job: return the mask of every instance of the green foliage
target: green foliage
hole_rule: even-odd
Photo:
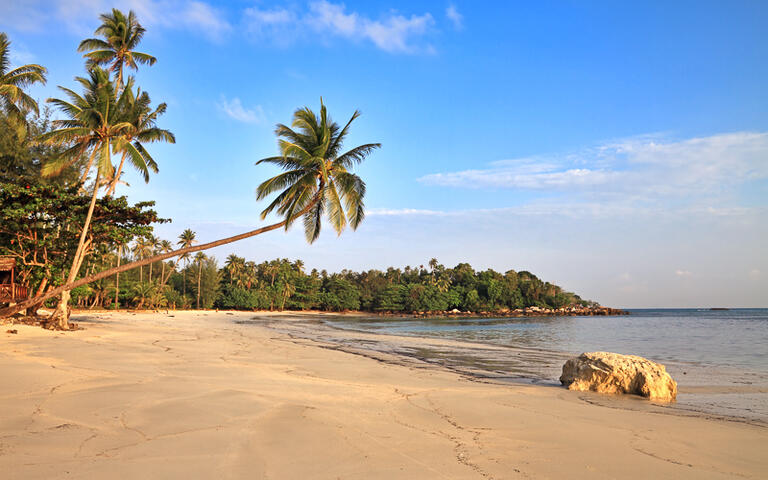
[[[262,292],[244,289],[244,288],[235,287],[233,288],[224,288],[221,294],[216,301],[215,305],[219,308],[226,309],[234,309],[247,310],[264,308],[265,304]]]
[[[360,309],[360,293],[358,288],[350,281],[340,276],[334,275],[326,279],[323,286],[323,290],[320,296],[320,305],[323,310],[335,311],[356,310]]]
[[[18,276],[20,283],[34,290],[44,281],[49,285],[60,284],[77,247],[81,227],[86,216],[90,199],[86,196],[79,194],[77,186],[66,187],[55,185],[0,183],[0,244],[0,255],[16,256],[19,267]],[[106,256],[118,244],[126,244],[136,237],[143,237],[151,234],[153,224],[166,222],[151,209],[155,202],[140,202],[131,206],[125,197],[105,197],[98,200],[95,206],[92,225],[85,254],[88,269],[94,269],[93,256],[104,262],[114,261]]]

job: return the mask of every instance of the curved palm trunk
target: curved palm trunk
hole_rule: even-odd
[[[83,285],[157,261],[164,260],[189,253],[206,250],[231,243],[284,227],[288,220],[283,221],[267,226],[237,235],[204,244],[188,247],[136,261],[106,270],[66,284],[50,290],[40,297],[36,297],[6,308],[0,309],[0,318],[5,318],[27,308],[36,303],[43,302],[64,292]],[[297,218],[307,213],[316,203],[317,198],[293,217]]]
[[[67,278],[67,284],[71,284],[77,276],[84,258],[85,240],[90,226],[98,194],[100,175],[100,170],[97,170],[93,193],[86,218],[83,226],[75,256]],[[69,329],[68,319],[69,311],[70,289],[61,290],[61,297],[55,311],[51,316],[48,323],[59,329]],[[59,290],[55,288],[53,291]]]

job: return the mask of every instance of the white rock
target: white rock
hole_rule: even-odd
[[[636,394],[656,401],[674,401],[677,393],[677,384],[670,376],[663,365],[638,356],[604,352],[589,352],[568,360],[563,367],[560,382],[571,390],[584,391],[593,391],[601,393],[623,393]]]

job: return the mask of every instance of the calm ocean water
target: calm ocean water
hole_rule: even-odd
[[[417,354],[453,367],[467,365],[499,375],[504,372],[548,382],[557,382],[564,357],[587,351],[609,351],[643,356],[665,364],[680,386],[677,408],[748,418],[768,423],[768,309],[737,309],[716,311],[704,309],[634,309],[629,316],[605,317],[549,317],[473,319],[384,319],[358,320],[337,319],[327,322],[332,327],[377,333],[456,340],[473,344],[509,347],[508,354],[505,350],[476,348],[462,351],[424,351]]]

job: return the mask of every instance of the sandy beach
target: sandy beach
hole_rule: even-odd
[[[25,326],[4,327],[0,336],[0,477],[16,479],[101,478],[424,479],[585,478],[764,478],[768,473],[768,427],[705,417],[664,414],[654,410],[619,408],[610,403],[585,401],[585,396],[553,386],[487,384],[436,367],[423,368],[336,350],[312,339],[298,338],[258,325],[238,325],[233,320],[253,318],[254,313],[202,312],[104,313],[72,316],[84,329],[63,334]],[[9,328],[18,329],[18,334],[4,333]]]

